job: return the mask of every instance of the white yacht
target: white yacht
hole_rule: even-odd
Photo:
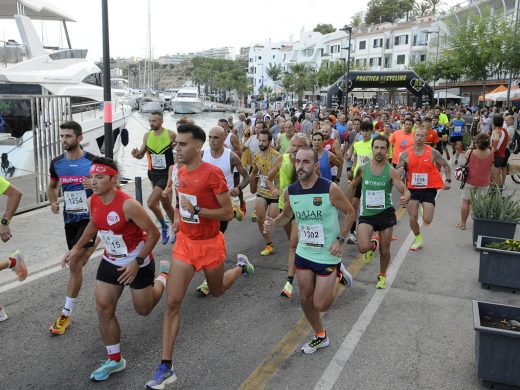
[[[50,158],[62,152],[59,142],[59,125],[67,120],[75,120],[81,124],[83,131],[82,148],[96,155],[104,154],[104,116],[107,111],[103,109],[103,89],[101,85],[101,70],[92,62],[86,59],[87,50],[71,49],[66,23],[74,20],[68,15],[42,0],[1,0],[0,5],[0,19],[15,19],[21,41],[11,40],[6,42],[0,41],[0,154],[1,158],[0,175],[8,177],[22,176],[37,173],[49,168],[45,166]],[[44,47],[31,20],[52,20],[62,22],[69,48]],[[115,157],[121,144],[120,135],[126,123],[126,117],[132,113],[130,107],[119,101],[117,96],[113,96],[112,107],[112,123],[114,135],[114,155]]]
[[[146,94],[140,98],[139,103],[139,110],[141,113],[164,112],[164,105],[160,98],[156,95],[150,94]]]
[[[204,102],[200,98],[196,86],[191,88],[182,88],[178,90],[176,97],[172,101],[172,109],[175,114],[194,114],[202,112],[204,109]]]

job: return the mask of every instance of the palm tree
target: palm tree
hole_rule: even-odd
[[[427,3],[429,3],[432,13],[435,14],[438,7],[446,4],[444,1],[440,0],[426,0]]]
[[[353,29],[355,29],[359,28],[363,26],[363,20],[360,15],[356,15],[352,17],[351,22],[350,24]]]
[[[301,107],[304,91],[312,87],[310,80],[309,75],[314,72],[314,68],[307,64],[302,63],[300,64],[289,65],[290,72],[293,76],[294,82],[294,90],[298,96],[298,103]]]
[[[272,80],[275,86],[275,92],[277,83],[281,80],[283,71],[283,68],[281,64],[275,64],[269,63],[269,66],[265,68],[267,76]]]
[[[431,10],[431,5],[429,1],[424,1],[420,3],[416,3],[414,6],[414,14],[420,16],[424,16],[428,14]]]

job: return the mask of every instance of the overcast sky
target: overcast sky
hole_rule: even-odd
[[[238,48],[264,42],[270,38],[274,41],[289,40],[291,34],[296,41],[302,28],[310,31],[319,23],[329,23],[339,28],[349,23],[354,14],[366,8],[367,0],[331,0],[323,1],[311,0],[285,1],[275,0],[251,1],[225,0],[183,1],[161,0],[151,0],[151,41],[154,57],[169,54],[193,52],[211,48],[227,46]],[[147,42],[146,35],[148,19],[147,14],[148,0],[108,0],[110,27],[110,52],[112,57],[145,56]],[[75,19],[75,23],[68,24],[73,48],[85,48],[89,50],[89,59],[98,60],[102,55],[101,0],[46,0],[49,4],[54,4]],[[46,22],[44,27],[36,23],[38,33],[43,34],[46,45],[57,45],[61,42],[64,47],[65,41],[56,24]],[[1,19],[0,40],[12,38],[21,41],[14,31],[14,26]],[[462,0],[445,0],[450,6]]]

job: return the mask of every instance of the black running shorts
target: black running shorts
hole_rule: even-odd
[[[73,247],[82,235],[84,231],[90,220],[86,219],[79,221],[65,224],[65,232],[67,244],[69,251]],[[85,248],[93,247],[94,245],[96,236],[93,236],[84,247]]]
[[[164,190],[166,189],[168,178],[168,174],[159,174],[148,171],[148,177],[152,184],[152,187],[158,187]]]
[[[410,189],[411,197],[412,198],[409,199],[418,201],[421,203],[432,203],[435,207],[435,199],[437,194],[437,190],[433,188],[426,188],[424,189]]]
[[[382,231],[388,228],[395,226],[397,223],[397,221],[394,207],[390,207],[379,214],[372,216],[360,216],[358,221],[358,225],[363,224],[368,224],[372,226],[374,231]]]
[[[116,270],[121,267],[115,265],[104,259],[101,259],[97,272],[96,279],[103,282],[110,284],[124,286],[119,283],[118,279],[123,272]],[[140,268],[133,282],[129,286],[133,289],[143,289],[154,284],[155,270],[155,266],[154,261],[151,261],[147,266]]]

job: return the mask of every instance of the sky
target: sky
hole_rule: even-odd
[[[297,41],[302,27],[307,31],[311,30],[319,23],[327,23],[339,28],[349,23],[353,15],[366,8],[368,0],[329,0],[325,1],[307,0],[290,1],[268,0],[253,2],[230,0],[175,1],[169,0],[150,0],[151,16],[151,44],[154,57],[170,54],[194,52],[212,48],[228,46],[238,48],[268,41],[288,41],[291,37]],[[145,57],[147,44],[148,4],[147,0],[108,0],[109,9],[110,53],[111,57]],[[88,59],[100,60],[102,53],[101,0],[44,0],[48,3],[54,5],[75,19],[76,23],[68,23],[69,34],[73,48],[89,50]],[[38,21],[36,27],[39,33],[44,36],[44,43],[50,46],[57,45],[65,46],[65,38],[58,23],[46,22],[43,27]],[[13,24],[0,19],[0,41],[14,38],[20,42]],[[459,2],[462,0],[445,0],[448,6]]]

